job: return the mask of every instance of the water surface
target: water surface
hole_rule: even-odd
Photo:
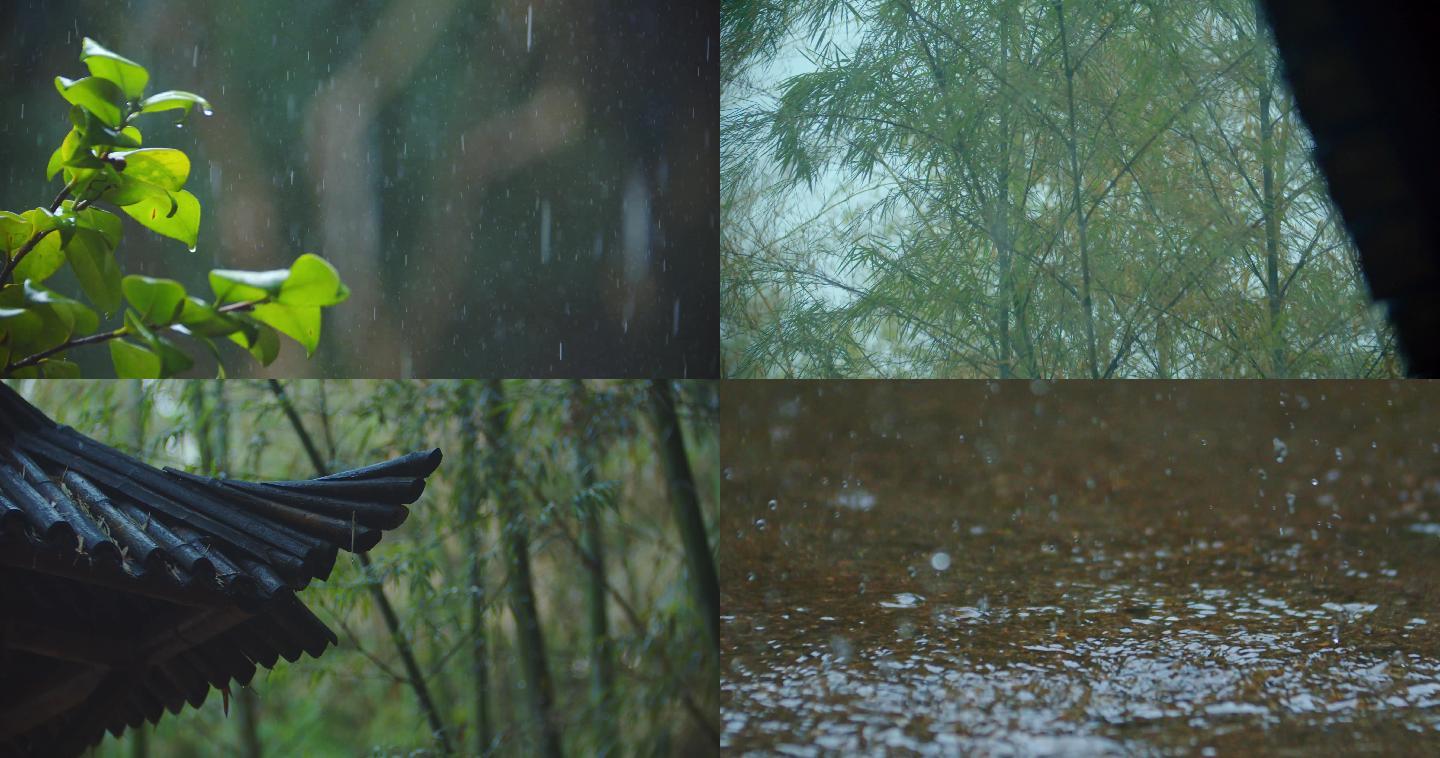
[[[1219,382],[1151,383],[829,383],[737,382],[722,387],[724,482],[722,581],[724,750],[733,753],[967,752],[987,755],[1380,752],[1440,752],[1440,390],[1434,383]]]

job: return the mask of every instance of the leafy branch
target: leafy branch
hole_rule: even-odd
[[[201,211],[198,199],[184,188],[192,166],[184,151],[142,146],[143,136],[136,123],[139,117],[178,109],[183,117],[197,106],[205,116],[212,112],[209,102],[197,94],[173,90],[145,96],[149,75],[144,67],[85,38],[80,58],[91,75],[75,80],[56,76],[55,87],[70,105],[71,128],[48,160],[47,179],[63,178],[64,186],[49,205],[18,213],[0,210],[0,376],[75,377],[81,370],[66,357],[75,348],[107,343],[117,376],[147,378],[174,375],[193,367],[193,359],[169,338],[181,334],[209,348],[224,369],[215,339],[227,338],[267,366],[278,354],[280,333],[292,338],[312,354],[319,342],[322,309],[343,302],[350,294],[332,265],[316,255],[302,254],[289,268],[269,271],[212,270],[208,277],[214,300],[194,296],[177,280],[123,274],[116,253],[123,231],[121,217],[95,206],[97,202],[113,206],[147,229],[196,249]],[[82,301],[46,288],[45,281],[68,265],[80,285]],[[122,323],[101,331],[102,314]]]

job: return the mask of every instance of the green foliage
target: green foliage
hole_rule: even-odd
[[[718,657],[701,630],[702,617],[687,589],[686,566],[657,452],[643,381],[586,381],[584,422],[575,421],[573,383],[566,381],[505,381],[505,398],[514,420],[507,451],[515,461],[511,482],[496,481],[462,451],[471,436],[471,456],[486,456],[491,442],[463,422],[477,413],[477,393],[459,381],[305,381],[286,382],[287,392],[328,465],[337,469],[369,463],[423,447],[439,446],[446,455],[404,527],[387,534],[373,551],[369,570],[343,552],[330,577],[305,589],[299,596],[342,640],[317,659],[306,657],[257,672],[250,688],[259,702],[257,730],[266,755],[434,755],[432,740],[370,591],[380,582],[394,607],[460,755],[476,755],[470,607],[478,596],[488,645],[495,756],[535,755],[522,709],[527,685],[518,666],[507,590],[514,577],[504,569],[500,492],[511,491],[529,530],[534,584],[567,755],[705,755],[716,745],[683,703],[690,698],[713,727],[719,720]],[[309,478],[315,471],[265,382],[231,380],[223,382],[13,382],[14,386],[57,421],[157,464],[201,471],[207,427],[217,424],[212,473],[248,480]],[[228,716],[218,693],[211,692],[203,706],[164,716],[150,734],[151,755],[240,755],[244,722],[236,713],[240,685],[234,683]],[[714,552],[721,478],[716,397],[713,382],[677,382],[677,402]],[[588,684],[596,653],[583,621],[590,571],[574,546],[587,514],[595,514],[605,546],[611,642],[616,665],[603,712],[596,712]],[[129,756],[131,729],[118,739],[107,737],[94,752],[101,758]],[[226,414],[198,412],[185,395],[225,395]],[[576,464],[580,445],[586,446],[594,484],[586,487]]]
[[[117,377],[166,377],[192,368],[193,360],[171,339],[175,334],[209,349],[220,363],[216,338],[226,338],[267,366],[279,353],[278,333],[288,335],[313,355],[321,335],[321,309],[343,302],[350,294],[332,265],[312,253],[300,256],[288,270],[257,272],[215,270],[208,277],[216,299],[213,303],[190,294],[180,281],[124,275],[117,253],[123,230],[120,217],[93,204],[108,203],[151,232],[179,241],[194,253],[201,220],[200,201],[184,188],[191,171],[191,160],[179,149],[142,147],[143,135],[135,122],[142,115],[178,109],[185,117],[196,105],[207,116],[212,106],[200,95],[172,90],[144,97],[150,76],[144,67],[85,37],[80,58],[91,74],[79,79],[55,78],[56,91],[69,103],[71,128],[51,155],[46,168],[47,180],[60,176],[65,185],[50,206],[0,216],[0,376],[31,377],[74,376],[79,370],[66,356],[73,348],[107,342]],[[68,265],[79,285],[84,300],[69,299],[48,289],[42,284]],[[119,324],[101,332],[102,316]]]
[[[783,4],[746,0],[722,12],[722,48],[733,56],[722,92],[721,325],[726,373],[741,376],[1102,377],[1385,376],[1398,369],[1391,335],[1369,305],[1353,247],[1328,198],[1304,129],[1278,70],[1272,45],[1249,0],[1104,0],[921,2],[805,0]]]

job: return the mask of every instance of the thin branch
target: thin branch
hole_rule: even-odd
[[[106,342],[130,334],[129,326],[123,326],[113,330],[68,340],[60,345],[29,356],[21,360],[8,364],[3,373],[7,375],[24,368],[36,365],[48,358],[77,347]],[[259,304],[263,304],[266,300],[254,300],[228,304],[215,309],[219,313],[232,313],[249,311]],[[145,324],[146,328],[159,329],[165,325]]]

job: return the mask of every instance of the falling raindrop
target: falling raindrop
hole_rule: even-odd
[[[551,206],[548,199],[541,202],[540,226],[540,237],[541,259],[542,264],[550,263],[551,257]]]

